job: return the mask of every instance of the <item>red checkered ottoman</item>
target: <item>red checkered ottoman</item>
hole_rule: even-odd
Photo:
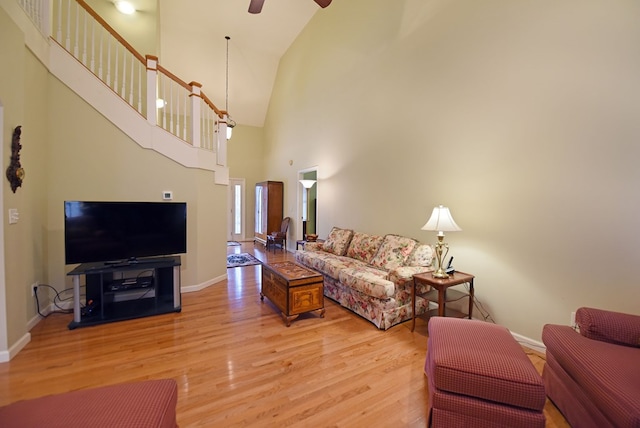
[[[525,353],[506,328],[486,322],[453,318],[435,317],[430,319],[428,326],[428,346],[425,370],[429,384],[429,417],[432,427],[471,427],[475,428],[518,427],[545,427],[545,418],[543,411],[546,398],[544,385],[541,377]]]
[[[176,409],[178,392],[176,380],[171,379],[162,379],[113,385],[64,393],[15,402],[0,408],[0,427],[5,428],[130,428],[177,428]]]

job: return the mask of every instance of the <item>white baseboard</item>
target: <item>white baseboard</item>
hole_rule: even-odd
[[[511,332],[511,334],[517,342],[526,347],[542,354],[546,353],[546,346],[542,343],[521,335],[517,333]],[[430,301],[429,304],[429,310],[433,309],[437,309],[438,307],[437,303]]]
[[[26,325],[27,331],[29,331],[37,325],[42,319],[42,317],[38,314],[37,314],[29,320]]]
[[[4,351],[0,352],[0,363],[9,361],[19,353],[30,341],[31,336],[28,332],[20,338],[14,345],[10,347],[8,351]]]
[[[184,293],[194,292],[199,291],[217,283],[224,281],[228,278],[226,273],[218,277],[211,279],[199,284],[193,285],[181,286],[181,292]]]
[[[526,347],[540,353],[545,354],[546,352],[546,346],[542,343],[516,333],[511,332],[512,335],[517,342]]]
[[[547,347],[541,342],[539,342],[530,338],[517,333],[514,333],[510,331],[511,335],[519,344],[542,354],[547,353]],[[434,309],[438,309],[438,304],[434,302],[429,302],[429,310]],[[487,321],[485,320],[479,319],[479,321]]]

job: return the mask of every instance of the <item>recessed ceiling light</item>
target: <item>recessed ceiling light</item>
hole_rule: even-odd
[[[116,1],[115,4],[116,7],[121,13],[129,15],[133,14],[136,10],[134,6],[130,2],[126,1]]]

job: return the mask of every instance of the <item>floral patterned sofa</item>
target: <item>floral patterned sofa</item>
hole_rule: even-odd
[[[412,278],[413,274],[432,271],[433,246],[421,243],[411,238],[390,234],[384,236],[372,235],[334,227],[324,242],[309,242],[305,244],[304,250],[295,252],[296,261],[323,274],[324,278],[324,295],[370,321],[379,328],[384,330],[411,318],[412,305],[411,296]],[[428,302],[418,297],[416,303],[416,314],[424,313]],[[417,292],[421,293],[429,290],[421,288]]]

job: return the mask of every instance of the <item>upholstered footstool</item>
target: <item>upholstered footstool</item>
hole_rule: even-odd
[[[0,426],[4,428],[71,428],[75,427],[94,428],[177,428],[176,415],[177,393],[177,383],[172,379],[161,379],[81,390],[16,402],[0,408]]]
[[[429,384],[429,417],[432,427],[475,427],[545,428],[543,409],[546,398],[544,385],[541,377],[525,353],[506,328],[486,322],[453,318],[432,317],[428,325],[428,345],[425,369]]]

